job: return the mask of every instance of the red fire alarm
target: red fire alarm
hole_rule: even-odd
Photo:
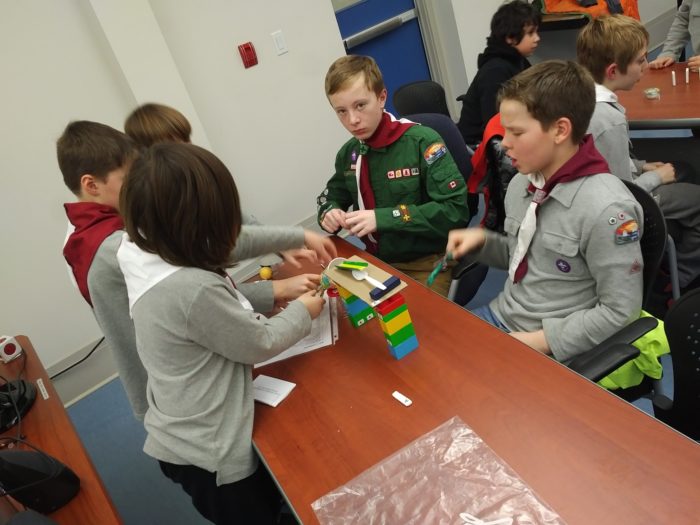
[[[258,64],[258,61],[254,46],[253,46],[252,42],[246,42],[246,43],[239,45],[238,48],[240,54],[245,68],[249,68],[253,66]]]

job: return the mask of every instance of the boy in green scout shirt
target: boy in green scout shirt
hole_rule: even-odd
[[[433,130],[404,119],[399,120],[384,110],[387,94],[380,70],[373,58],[362,56],[343,56],[330,66],[325,81],[326,96],[342,124],[353,136],[338,152],[335,163],[335,172],[318,198],[318,222],[330,234],[345,229],[365,242],[368,251],[424,284],[434,267],[441,259],[449,230],[466,225],[469,217],[465,182],[440,136]],[[442,272],[432,287],[436,292],[446,295],[449,288],[450,272]]]

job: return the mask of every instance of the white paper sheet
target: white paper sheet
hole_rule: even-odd
[[[259,375],[254,379],[253,384],[254,400],[275,407],[283,400],[284,400],[296,385],[295,383],[263,375]]]
[[[291,347],[274,357],[268,360],[254,365],[255,368],[266,365],[271,363],[334,344],[334,333],[337,334],[337,319],[334,331],[333,328],[334,324],[331,318],[329,305],[331,301],[327,298],[320,315],[312,321],[312,326],[310,334]]]

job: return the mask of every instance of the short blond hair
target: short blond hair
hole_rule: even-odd
[[[367,56],[353,55],[348,55],[340,58],[333,62],[328,71],[325,78],[325,88],[326,96],[332,95],[347,87],[359,74],[363,74],[368,89],[378,95],[385,89],[385,86],[381,72],[376,62],[373,58]]]
[[[647,48],[649,39],[649,34],[645,27],[637,20],[623,15],[610,15],[592,19],[580,32],[577,39],[577,59],[579,63],[588,69],[596,82],[603,83],[606,69],[612,64],[616,64],[622,74],[626,73],[628,68],[636,58],[639,53]]]

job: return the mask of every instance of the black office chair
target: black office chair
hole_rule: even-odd
[[[597,382],[608,374],[639,355],[639,350],[630,344],[658,325],[656,318],[639,318],[592,349],[578,356],[568,364],[570,368],[592,381]],[[642,208],[644,216],[643,225],[643,232],[640,243],[644,266],[643,273],[643,291],[642,308],[646,306],[664,254],[668,236],[663,215],[657,203],[650,194],[631,182],[623,181]],[[650,392],[654,387],[652,380],[647,378],[638,386],[614,392],[627,400],[634,400]]]
[[[700,289],[694,289],[684,295],[672,305],[665,319],[665,331],[670,345],[673,373],[674,394],[672,400],[664,394],[656,394],[652,399],[655,416],[662,421],[695,440],[700,440]]]
[[[472,171],[470,154],[455,123],[447,115],[432,113],[422,113],[418,114],[405,115],[407,119],[429,127],[436,131],[443,139],[447,148],[454,160],[466,183]],[[451,285],[448,294],[449,299],[461,305],[468,303],[478,290],[479,286],[484,279],[488,270],[487,266],[480,263],[464,261],[459,263],[453,268]],[[478,203],[478,194],[476,203],[467,195],[467,203],[470,213],[470,220],[476,214]]]
[[[393,104],[400,117],[411,114],[434,113],[440,114],[450,117],[444,89],[440,84],[431,80],[424,80],[402,85],[395,92],[392,99]]]

